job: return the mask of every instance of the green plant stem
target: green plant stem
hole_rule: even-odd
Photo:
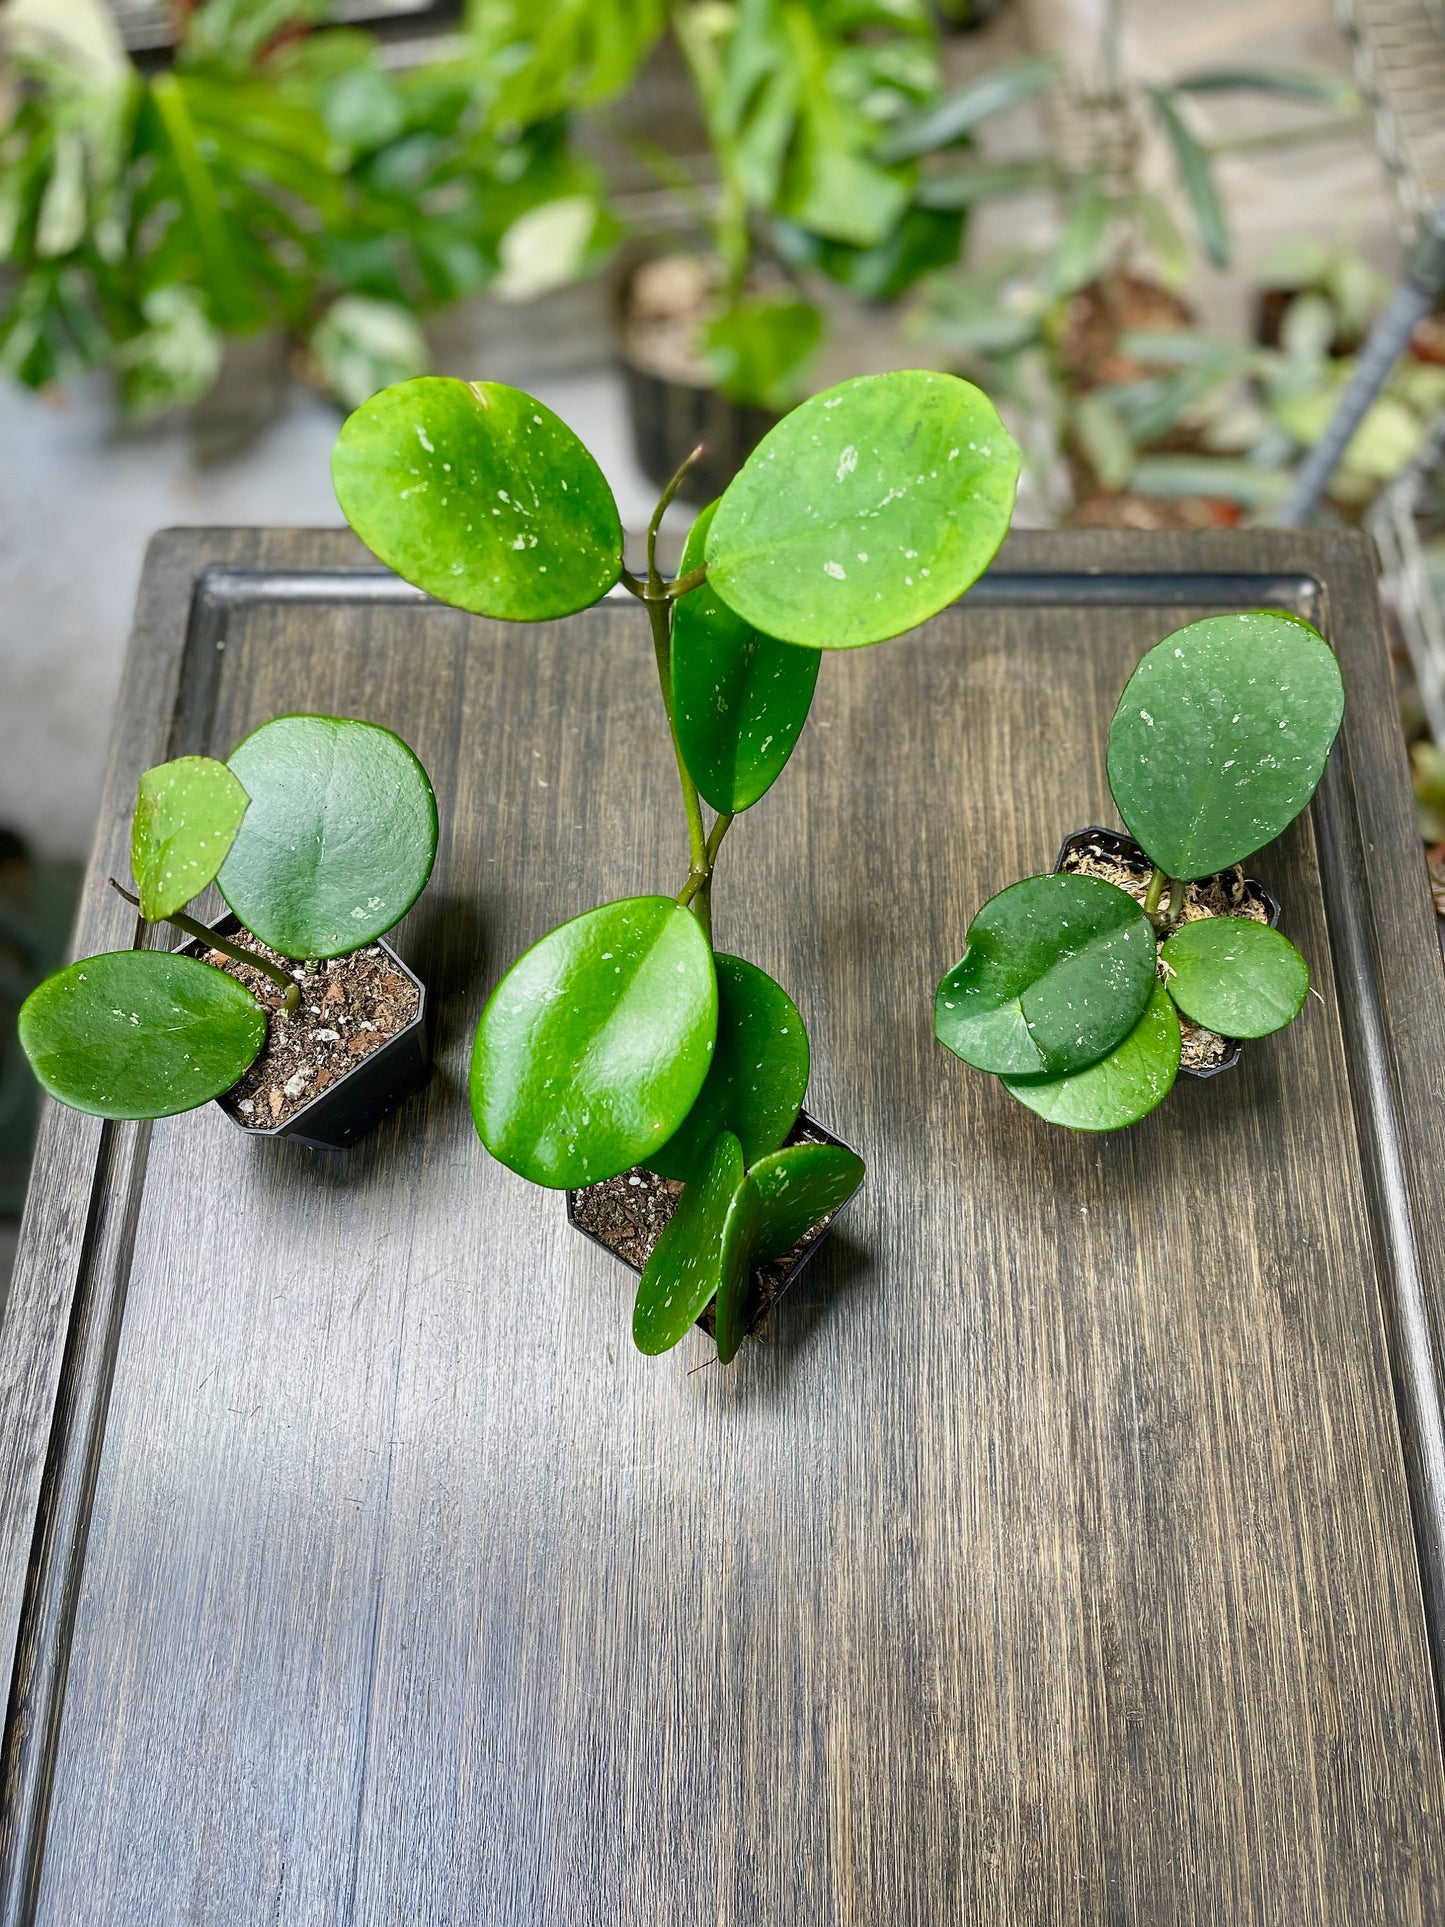
[[[285,991],[284,1010],[291,1014],[299,1007],[300,987],[290,973],[266,957],[219,934],[202,923],[178,911],[161,919],[192,938],[203,941],[207,946],[259,971],[270,978]],[[123,898],[141,912],[140,900],[111,877],[111,886]]]
[[[707,580],[707,567],[705,562],[685,574],[675,578],[666,584],[666,593],[669,600],[675,601],[695,588],[700,586]]]
[[[685,762],[675,722],[671,683],[671,605],[667,599],[649,594],[645,599],[651,626],[659,680],[681,786],[688,827],[691,872],[703,877],[708,876],[709,868],[700,799]]]
[[[1182,912],[1185,884],[1183,878],[1175,878],[1170,881],[1167,915],[1167,920],[1172,923],[1179,921]]]
[[[654,510],[647,532],[648,585],[653,594],[666,595],[667,588],[656,566],[656,541],[664,515],[690,471],[704,454],[704,445],[699,443],[681,464],[664,489]]]
[[[709,871],[714,867],[718,851],[724,838],[735,819],[734,814],[723,812],[716,817],[707,839],[706,852]]]
[[[689,877],[676,901],[693,911],[711,944],[710,888],[713,856],[716,848],[705,833],[700,798],[685,761],[675,719],[671,680],[672,611],[676,595],[685,591],[676,584],[665,583],[656,565],[656,542],[663,516],[687,475],[705,451],[700,443],[680,466],[663,491],[649,523],[647,535],[647,579],[645,587],[622,571],[628,587],[644,601],[649,615],[660,686],[677,766],[688,827],[690,855]],[[699,571],[692,571],[681,582],[690,588]],[[714,833],[719,844],[726,827],[719,831],[715,822]]]
[[[1167,880],[1164,872],[1156,865],[1152,870],[1143,906],[1144,913],[1152,922],[1157,924],[1159,917],[1159,905],[1164,885]]]

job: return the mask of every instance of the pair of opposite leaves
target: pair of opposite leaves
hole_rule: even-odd
[[[404,916],[427,881],[435,855],[438,817],[430,783],[418,759],[396,735],[376,725],[318,715],[275,718],[246,738],[226,764],[206,757],[182,757],[142,775],[132,830],[131,860],[143,915],[150,921],[173,916],[214,881],[245,928],[283,957],[308,960],[338,956],[371,942]],[[71,1107],[116,1119],[166,1116],[194,1108],[234,1086],[266,1041],[265,1007],[235,978],[192,957],[167,951],[131,950],[85,958],[46,980],[27,1000],[19,1019],[20,1039],[43,1087]]]
[[[1187,923],[1162,948],[1167,990],[1156,981],[1156,934],[1133,897],[1096,877],[1056,875],[1026,879],[989,900],[971,923],[964,957],[939,985],[934,1026],[941,1041],[974,1067],[997,1073],[1020,1100],[1054,1121],[1088,1129],[1112,1129],[1138,1120],[1167,1094],[1178,1066],[1180,1042],[1175,1006],[1207,1029],[1232,1038],[1261,1037],[1293,1021],[1308,994],[1308,967],[1288,940],[1265,925],[1233,917]],[[1108,770],[1119,812],[1152,863],[1171,877],[1198,880],[1242,861],[1283,831],[1313,795],[1343,715],[1343,689],[1336,658],[1312,626],[1284,613],[1257,612],[1202,620],[1166,638],[1144,657],[1123,693],[1110,730]]]

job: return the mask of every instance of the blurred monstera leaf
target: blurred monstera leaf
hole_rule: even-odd
[[[117,347],[114,356],[125,407],[132,415],[142,418],[198,400],[210,387],[219,373],[223,354],[222,336],[207,318],[200,297],[190,288],[173,285],[155,289],[141,301],[145,327]]]

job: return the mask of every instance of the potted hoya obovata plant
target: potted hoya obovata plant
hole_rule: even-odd
[[[597,463],[564,423],[533,399],[501,384],[425,378],[381,392],[345,423],[332,460],[337,494],[351,526],[382,560],[420,588],[474,613],[515,621],[550,621],[589,607],[619,584],[645,607],[682,797],[691,861],[674,894],[642,894],[586,911],[539,937],[495,988],[477,1028],[469,1085],[476,1128],[491,1154],[527,1180],[571,1193],[572,1219],[642,1271],[632,1331],[643,1352],[663,1352],[709,1312],[726,1362],[863,1177],[861,1158],[801,1113],[811,1066],[805,1023],[788,992],[750,962],[712,947],[712,893],[718,853],[736,818],[763,796],[784,767],[806,721],[823,652],[876,643],[914,627],[960,596],[992,558],[1010,520],[1019,456],[987,398],[954,377],[912,372],[857,379],[810,399],[776,426],[690,532],[678,578],[665,581],[655,565],[655,532],[680,477],[665,490],[649,531],[646,574],[626,569],[619,512]]]
[[[262,725],[242,742],[227,762],[188,755],[145,772],[140,779],[130,847],[136,893],[112,884],[150,922],[167,922],[187,939],[175,950],[131,949],[82,958],[48,978],[28,997],[19,1015],[19,1039],[44,1089],[71,1108],[112,1119],[158,1119],[217,1100],[230,1120],[253,1136],[280,1137],[317,1149],[340,1149],[354,1142],[428,1077],[429,1061],[423,984],[382,938],[413,905],[429,878],[437,844],[437,812],[430,781],[413,752],[392,732],[368,722],[291,714]],[[210,926],[187,914],[185,907],[214,881],[230,910]]]
[[[967,1064],[997,1074],[1012,1095],[1052,1123],[1105,1132],[1138,1122],[1164,1100],[1179,1073],[1207,1078],[1238,1063],[1241,1040],[1261,1038],[1289,1024],[1302,1010],[1310,986],[1306,960],[1276,928],[1278,904],[1239,867],[1289,826],[1315,793],[1344,712],[1343,685],[1334,653],[1311,625],[1290,614],[1262,611],[1205,618],[1165,638],[1144,656],[1126,686],[1110,726],[1107,766],[1113,800],[1131,835],[1091,827],[1067,837],[1055,872],[1015,883],[984,904],[969,927],[964,956],[937,986],[936,1036]]]

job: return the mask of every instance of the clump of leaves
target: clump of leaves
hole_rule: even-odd
[[[383,936],[409,909],[430,877],[437,841],[437,814],[430,782],[412,751],[392,732],[366,722],[311,715],[278,717],[246,737],[226,763],[204,756],[182,756],[141,776],[130,844],[136,893],[120,890],[148,922],[164,922],[274,980],[286,1011],[298,1007],[300,975],[187,915],[185,907],[214,882],[245,931],[279,954],[303,964],[344,955]],[[192,1109],[232,1088],[258,1055],[267,1038],[267,1007],[232,975],[190,955],[140,948],[91,956],[50,976],[28,997],[19,1015],[19,1039],[42,1086],[76,1110],[114,1119],[159,1118]]]
[[[647,1352],[674,1345],[715,1297],[721,1357],[737,1349],[742,1288],[754,1263],[787,1248],[862,1181],[862,1163],[834,1146],[786,1144],[808,1087],[809,1051],[803,1019],[788,993],[752,963],[712,948],[712,888],[720,849],[736,818],[759,801],[781,774],[804,726],[824,652],[872,644],[914,627],[961,595],[989,563],[1010,521],[1018,454],[987,398],[954,377],[909,371],[848,382],[805,403],[771,431],[720,499],[696,520],[677,579],[666,581],[655,567],[655,532],[683,474],[664,493],[649,533],[646,576],[625,568],[619,513],[596,461],[559,418],[530,397],[495,383],[424,379],[403,384],[371,400],[346,423],[332,459],[337,494],[350,525],[381,559],[419,587],[478,615],[548,622],[593,605],[618,583],[645,606],[687,824],[689,867],[675,896],[643,895],[601,905],[544,934],[497,985],[478,1023],[471,1068],[471,1104],[478,1131],[492,1155],[527,1179],[552,1189],[589,1186],[641,1164],[686,1182],[681,1204],[641,1281],[634,1335]]]
[[[1309,803],[1343,716],[1343,686],[1334,654],[1312,626],[1291,615],[1264,611],[1203,619],[1167,637],[1146,654],[1126,686],[1110,727],[1108,780],[1121,817],[1154,868],[1142,907],[1129,893],[1100,878],[1058,874],[1027,879],[993,897],[972,920],[963,957],[937,986],[934,1032],[965,1063],[996,1074],[1017,1099],[1050,1121],[1083,1130],[1113,1130],[1136,1122],[1159,1104],[1173,1084],[1180,1060],[1179,1013],[1228,1039],[1260,1038],[1290,1023],[1303,1006],[1310,982],[1305,960],[1281,933],[1245,918],[1220,916],[1182,922],[1183,886],[1238,865],[1278,836]]]
[[[302,0],[239,7],[214,1],[189,13],[173,67],[151,76],[131,66],[112,31],[81,48],[56,37],[10,48],[10,114],[0,131],[0,256],[14,272],[0,315],[0,367],[33,388],[65,380],[89,366],[114,369],[126,407],[139,415],[196,399],[216,379],[225,339],[273,326],[305,345],[310,370],[347,404],[428,362],[418,316],[491,285],[520,299],[589,269],[615,239],[598,171],[567,144],[567,86],[585,94],[627,77],[632,56],[616,49],[599,74],[568,66],[554,37],[533,45],[489,3],[455,59],[389,72],[370,37],[354,30],[306,31],[321,9]]]
[[[792,279],[815,272],[867,301],[892,300],[927,273],[957,260],[967,201],[919,166],[925,155],[965,146],[978,119],[1022,98],[1054,75],[1053,62],[1027,61],[952,95],[941,95],[935,21],[924,0],[860,6],[850,0],[803,6],[792,0],[743,0],[738,4],[675,0],[670,19],[694,83],[718,177],[716,211],[702,217],[720,271],[715,303],[697,346],[719,390],[737,403],[781,412],[799,399],[826,335],[823,309],[796,289],[754,286],[761,264]],[[662,172],[671,180],[677,164],[662,160]]]

